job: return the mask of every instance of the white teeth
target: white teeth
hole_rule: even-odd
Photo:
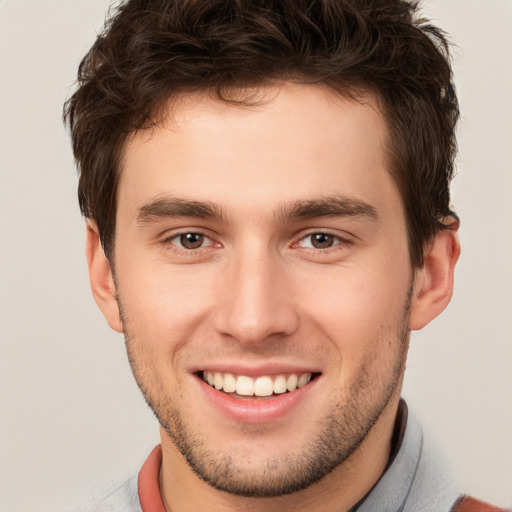
[[[311,373],[307,373],[301,375],[298,380],[297,387],[299,388],[303,386],[308,383],[311,379]]]
[[[219,372],[215,372],[214,375],[214,385],[217,390],[219,390],[223,388],[223,376]]]
[[[208,371],[203,373],[203,379],[211,386],[218,390],[222,390],[227,393],[236,393],[240,395],[249,396],[259,396],[263,397],[275,394],[281,394],[294,391],[310,382],[312,373],[281,375],[275,377],[267,376],[261,376],[254,379],[250,377],[242,375],[236,376],[230,373],[214,372]]]
[[[262,377],[258,377],[254,384],[254,394],[257,396],[269,396],[273,394],[273,383],[271,378],[267,376]]]
[[[287,390],[287,383],[286,379],[284,375],[280,375],[274,380],[273,387],[273,392],[277,394],[281,394],[286,392]]]
[[[293,391],[297,388],[298,378],[296,374],[291,374],[288,378],[286,382],[286,386],[288,391]]]
[[[224,392],[235,392],[236,388],[236,381],[235,377],[231,374],[227,372],[224,376],[224,381],[223,388]]]
[[[236,383],[236,393],[240,395],[244,395],[249,396],[254,394],[254,381],[250,377],[244,376],[238,376]]]

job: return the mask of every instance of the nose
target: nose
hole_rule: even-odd
[[[241,344],[256,347],[276,339],[292,335],[298,329],[299,321],[297,309],[294,303],[292,280],[279,256],[268,250],[256,250],[252,249],[231,258],[224,273],[220,278],[220,295],[215,307],[214,322],[217,332],[234,338]]]

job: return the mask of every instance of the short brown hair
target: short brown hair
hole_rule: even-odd
[[[451,215],[449,185],[452,176],[456,144],[454,131],[459,114],[457,100],[453,87],[447,40],[443,32],[417,16],[418,3],[399,0],[125,0],[112,11],[101,34],[80,64],[77,89],[65,105],[64,117],[71,130],[74,154],[80,173],[78,195],[82,213],[97,223],[105,253],[111,258],[115,232],[117,186],[124,143],[132,132],[150,127],[158,121],[159,112],[180,93],[207,90],[223,101],[242,101],[240,94],[252,87],[283,81],[324,84],[352,99],[367,91],[379,97],[388,130],[389,169],[397,185],[404,205],[412,265],[421,266],[425,244],[440,230],[447,227],[444,219]]]

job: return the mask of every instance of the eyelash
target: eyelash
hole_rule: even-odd
[[[324,253],[332,250],[336,250],[337,246],[342,245],[347,245],[351,242],[343,238],[327,231],[315,231],[308,234],[304,236],[297,242],[293,244],[293,247],[301,247],[311,251],[320,252]],[[313,236],[319,236],[330,237],[333,241],[332,245],[325,247],[314,247]],[[308,239],[311,239],[310,246],[301,246],[301,242],[302,243]]]
[[[335,249],[340,245],[351,245],[350,241],[337,235],[331,233],[327,231],[314,231],[303,236],[296,242],[291,245],[292,248],[301,248],[319,253],[325,253]],[[186,254],[190,254],[199,250],[214,246],[215,247],[221,247],[221,244],[215,242],[208,236],[198,231],[187,231],[172,235],[163,241],[164,244],[171,244],[178,250]],[[314,247],[314,242],[310,241],[310,246],[300,245],[309,239],[311,240],[315,236],[331,237],[332,245],[325,247]],[[182,237],[190,236],[191,234],[201,238],[201,244],[197,247],[184,247]]]
[[[164,240],[164,244],[170,244],[176,247],[177,249],[186,253],[190,253],[212,246],[216,246],[220,247],[220,244],[214,242],[211,238],[204,234],[198,231],[187,231],[172,235]],[[196,248],[190,248],[184,247],[181,241],[182,237],[190,236],[188,235],[195,235],[203,238],[202,242],[200,246]],[[208,245],[203,245],[203,242],[207,242],[205,241],[209,241]],[[182,245],[178,245],[179,242]],[[178,243],[173,242],[177,241]]]

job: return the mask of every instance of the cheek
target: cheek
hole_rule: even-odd
[[[370,353],[376,356],[380,353],[390,353],[389,345],[397,342],[402,329],[410,281],[405,272],[398,273],[390,268],[386,270],[374,271],[358,268],[340,269],[336,272],[331,272],[328,278],[313,279],[317,286],[299,292],[301,308],[310,320],[317,326],[340,354],[343,360],[356,361]]]
[[[119,295],[125,319],[128,323],[126,327],[131,336],[144,343],[147,352],[161,356],[165,353],[166,359],[192,336],[205,315],[207,315],[211,287],[207,276],[200,272],[191,272],[186,269],[153,268],[149,265],[129,264],[119,271]]]

